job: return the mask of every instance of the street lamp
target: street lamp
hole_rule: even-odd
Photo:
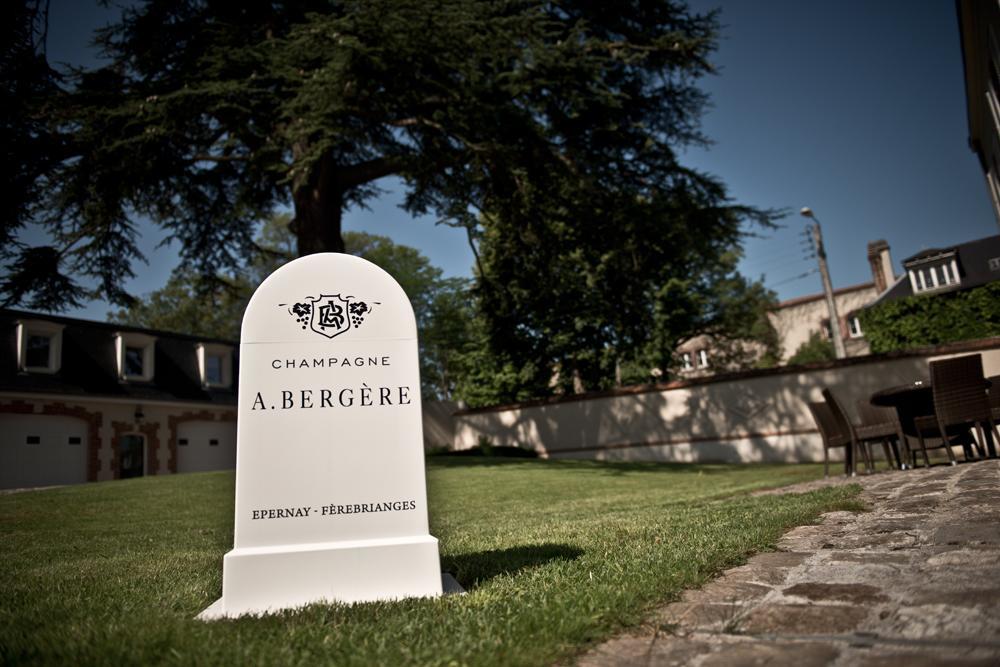
[[[809,207],[803,207],[800,211],[801,215],[812,220],[811,231],[816,249],[816,254],[818,262],[828,309],[828,314],[830,321],[830,331],[833,342],[836,359],[842,359],[847,356],[840,330],[840,323],[828,270],[819,221]]]

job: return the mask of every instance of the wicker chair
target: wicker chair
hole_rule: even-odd
[[[897,412],[894,408],[875,407],[867,399],[858,399],[856,406],[860,422],[855,428],[856,438],[870,448],[870,442],[877,441],[881,443],[888,462],[895,467],[906,469],[911,455]],[[890,448],[895,457],[895,462],[890,455]],[[916,465],[914,460],[910,465]]]
[[[865,459],[866,472],[874,472],[874,461],[872,457],[870,448],[871,440],[866,440],[860,436],[857,428],[851,421],[847,413],[840,402],[829,388],[823,388],[822,394],[826,403],[830,406],[838,425],[841,430],[849,432]],[[892,460],[887,449],[885,451],[887,461],[892,465]]]
[[[940,446],[945,449],[953,466],[956,462],[952,447],[960,444],[963,448],[966,460],[972,460],[974,446],[980,457],[984,455],[982,443],[989,443],[990,456],[997,455],[993,446],[993,436],[1000,436],[991,413],[990,400],[987,394],[981,355],[977,354],[931,362],[930,368],[935,414],[916,418],[914,422],[925,461],[928,465],[925,437],[941,438]],[[979,437],[978,441],[971,436],[974,427]]]
[[[992,376],[987,380],[991,380],[992,385],[988,390],[988,395],[991,408],[991,415],[995,423],[996,422],[1000,422],[1000,376]]]
[[[844,414],[840,406],[828,391],[824,389],[824,402],[809,402],[808,406],[820,432],[824,446],[824,475],[829,476],[829,449],[837,447],[845,447],[845,473],[852,477],[856,475],[859,452],[865,456],[866,468],[869,472],[872,468],[870,456],[867,450],[861,447],[851,424]]]
[[[850,435],[840,432],[835,418],[831,409],[826,402],[808,402],[808,407],[821,435],[824,448],[824,476],[829,477],[829,449],[837,447],[845,447],[845,474],[854,475],[854,460],[848,447],[853,447],[856,453],[856,444]]]

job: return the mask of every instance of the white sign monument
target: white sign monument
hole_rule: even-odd
[[[409,299],[391,276],[370,262],[345,254],[325,253],[306,256],[283,266],[265,280],[251,298],[243,320],[240,349],[234,549],[224,556],[222,597],[199,615],[202,620],[258,614],[320,601],[356,602],[442,594],[437,540],[429,534],[424,465],[416,325]]]

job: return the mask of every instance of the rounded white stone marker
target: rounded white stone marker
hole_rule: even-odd
[[[257,614],[323,601],[353,602],[441,595],[442,585],[437,540],[429,534],[424,463],[416,325],[409,299],[391,276],[369,261],[345,254],[327,253],[306,256],[283,266],[265,280],[252,296],[243,319],[240,349],[234,549],[224,556],[222,597],[198,616],[203,620]]]

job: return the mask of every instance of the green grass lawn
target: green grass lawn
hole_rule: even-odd
[[[822,466],[608,464],[567,461],[431,458],[428,469],[432,534],[440,539],[443,569],[454,573],[469,594],[438,599],[353,605],[318,605],[266,617],[202,623],[193,617],[221,595],[222,556],[232,545],[234,482],[233,473],[191,474],[84,485],[0,497],[0,663],[99,664],[282,664],[393,665],[400,664],[539,665],[569,658],[588,645],[642,619],[648,610],[773,544],[784,531],[832,509],[857,509],[857,487],[832,488],[804,495],[748,497],[747,491],[820,477]]]

